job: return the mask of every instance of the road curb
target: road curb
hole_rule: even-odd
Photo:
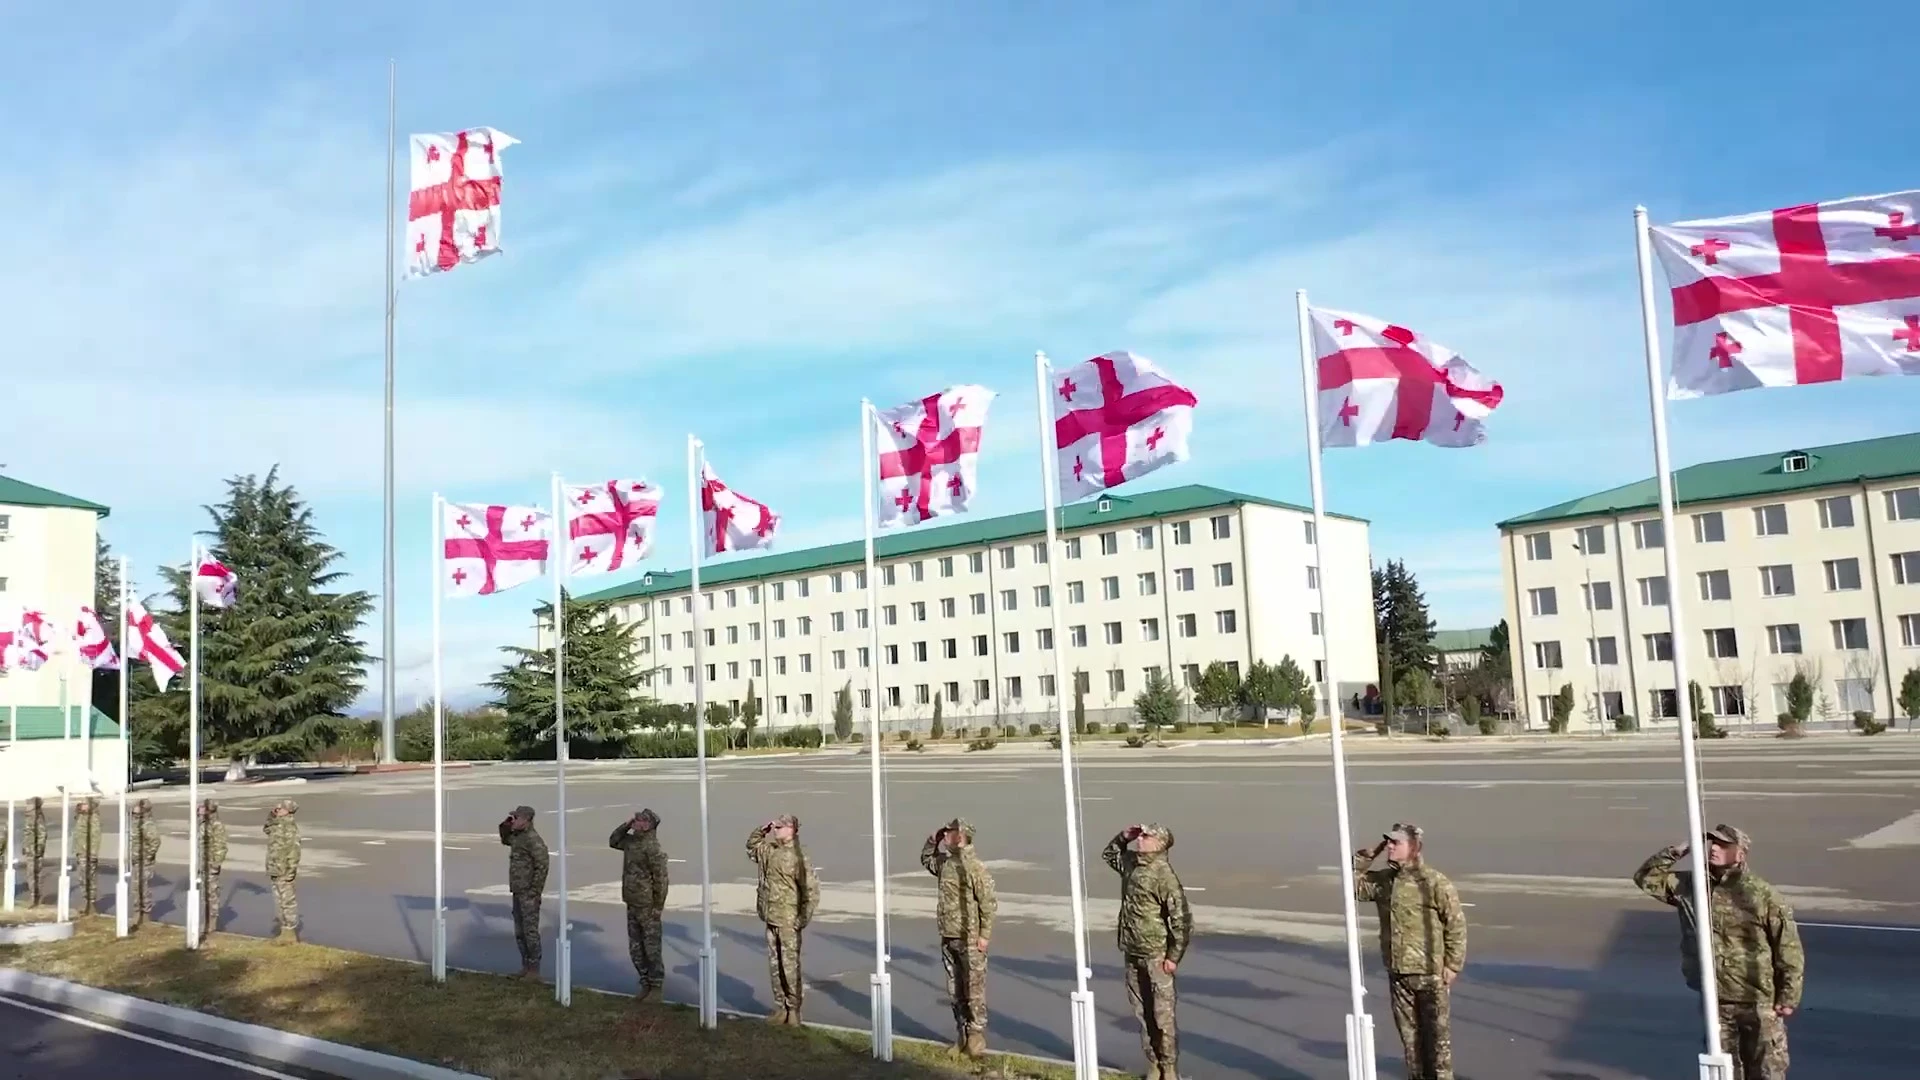
[[[149,1031],[173,1036],[294,1067],[331,1074],[349,1080],[485,1080],[473,1074],[261,1026],[230,1020],[65,981],[11,969],[0,969],[0,991],[59,1006]]]

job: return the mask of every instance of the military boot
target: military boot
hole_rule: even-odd
[[[536,981],[540,979],[540,973],[539,968],[535,965],[524,964],[518,976],[521,980]]]
[[[653,997],[658,991],[657,987],[649,985],[645,985],[640,987],[634,999],[635,1004],[644,1003]]]
[[[987,1047],[984,1029],[980,1028],[971,1028],[964,1034],[961,1049],[962,1053],[967,1057],[976,1061],[984,1059],[987,1054]]]
[[[777,1008],[766,1018],[766,1022],[771,1025],[784,1025],[788,1023],[788,1011],[782,1008]]]

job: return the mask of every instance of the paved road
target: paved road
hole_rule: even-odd
[[[257,1080],[262,1077],[290,1080],[325,1080],[319,1073],[286,1071],[236,1059],[224,1053],[133,1030],[120,1029],[15,997],[0,994],[0,1080],[93,1080],[115,1076],[153,1080]]]
[[[1677,756],[1667,739],[1435,744],[1405,741],[1355,741],[1352,794],[1358,836],[1335,838],[1326,746],[1094,752],[1083,759],[1092,949],[1103,1061],[1137,1069],[1141,1054],[1120,981],[1112,928],[1118,881],[1097,859],[1104,841],[1129,822],[1159,820],[1178,833],[1173,858],[1192,894],[1200,935],[1182,970],[1183,1072],[1202,1078],[1340,1077],[1346,969],[1335,859],[1397,819],[1428,826],[1430,858],[1460,885],[1471,917],[1470,966],[1454,997],[1456,1055],[1466,1075],[1606,1080],[1689,1074],[1699,1041],[1697,1003],[1680,982],[1676,915],[1637,894],[1626,878],[1648,854],[1686,831]],[[1810,957],[1808,1000],[1791,1027],[1797,1080],[1863,1076],[1920,1056],[1920,1002],[1909,991],[1920,952],[1920,898],[1912,893],[1911,850],[1920,840],[1920,740],[1831,737],[1792,742],[1730,740],[1704,748],[1709,819],[1741,824],[1758,838],[1753,862],[1798,908]],[[999,750],[989,754],[888,758],[890,908],[899,1032],[937,1038],[951,1035],[930,916],[933,892],[916,859],[925,833],[956,812],[975,821],[1003,903],[990,984],[995,1045],[1055,1056],[1069,1055],[1067,994],[1074,981],[1056,759]],[[872,955],[871,848],[865,761],[831,757],[718,763],[713,771],[713,859],[723,1007],[766,1011],[765,967],[743,840],[751,826],[782,810],[797,813],[826,887],[820,918],[807,937],[808,1019],[865,1028]],[[272,911],[258,868],[265,852],[256,821],[273,799],[295,794],[308,840],[301,895],[312,940],[423,961],[431,945],[431,792],[425,776],[403,775],[221,793],[232,833],[226,927],[264,934]],[[608,829],[641,804],[659,810],[675,876],[668,935],[671,998],[694,998],[698,924],[698,837],[692,769],[684,763],[574,764],[568,791],[576,982],[630,990],[615,855],[604,846]],[[535,806],[548,843],[557,844],[551,767],[512,765],[449,773],[449,943],[455,966],[502,971],[516,968],[495,823],[517,802]],[[1371,917],[1361,919],[1383,1076],[1403,1076],[1378,974]],[[185,800],[171,790],[155,797],[167,837],[162,870],[178,878],[185,859]],[[169,885],[160,888],[159,913],[177,922]]]

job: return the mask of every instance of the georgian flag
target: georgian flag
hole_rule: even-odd
[[[713,554],[771,546],[780,518],[765,505],[730,489],[720,480],[708,464],[702,460],[702,486],[700,494],[703,519],[705,553]]]
[[[56,637],[53,623],[44,610],[27,608],[22,610],[18,624],[22,643],[43,647],[50,645]]]
[[[1061,501],[1068,502],[1187,459],[1195,395],[1145,358],[1120,350],[1053,373],[1049,398],[1054,412],[1058,479]]]
[[[209,557],[202,560],[196,570],[194,586],[202,606],[220,609],[232,608],[237,598],[237,578],[232,571],[216,560]]]
[[[567,501],[569,544],[569,574],[576,577],[624,569],[650,553],[661,496],[660,488],[642,480],[615,480],[592,486],[564,486],[562,495]]]
[[[171,679],[185,669],[185,660],[170,643],[164,631],[137,598],[129,598],[125,619],[129,630],[138,644],[133,658],[149,663],[156,684],[162,692],[166,690]]]
[[[551,544],[551,516],[538,508],[495,505],[468,505],[443,503],[443,547],[439,587],[449,596],[487,595],[511,589],[544,576]]]
[[[485,127],[449,134],[415,134],[410,139],[411,177],[405,257],[408,276],[423,276],[448,271],[500,251],[501,152],[518,141],[502,132]]]
[[[976,487],[982,432],[995,392],[974,384],[952,387],[912,403],[875,412],[879,433],[877,524],[882,528],[916,524],[933,518],[965,512]]]
[[[1472,446],[1486,440],[1482,421],[1503,401],[1503,389],[1450,349],[1402,327],[1359,313],[1312,308],[1308,312],[1318,377],[1318,419],[1323,447],[1364,446],[1380,441],[1406,439],[1450,447]]]
[[[85,664],[93,670],[112,669],[119,667],[119,659],[113,645],[96,613],[91,607],[81,606],[73,633],[76,650]]]

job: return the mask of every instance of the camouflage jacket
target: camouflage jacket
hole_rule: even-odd
[[[964,940],[970,943],[982,939],[990,940],[997,909],[997,898],[992,875],[978,858],[972,843],[973,829],[962,823],[968,842],[956,849],[942,850],[932,837],[922,846],[921,863],[937,880],[938,893],[937,916],[938,933],[943,938]]]
[[[780,842],[769,837],[765,825],[754,829],[747,842],[748,853],[758,866],[757,914],[764,925],[781,929],[804,929],[810,922],[817,908],[819,888],[818,880],[798,841]]]
[[[289,880],[296,877],[301,857],[301,838],[297,821],[291,816],[271,816],[262,828],[268,838],[265,864],[266,872],[271,880]]]
[[[628,906],[657,914],[663,911],[668,897],[669,885],[668,862],[655,831],[635,832],[624,820],[609,837],[609,847],[622,852],[622,902]]]
[[[547,846],[532,824],[516,832],[503,822],[499,830],[501,844],[509,846],[508,882],[511,893],[517,896],[538,895],[543,891],[549,868],[549,855]]]
[[[134,854],[146,869],[151,870],[156,863],[161,846],[161,835],[158,825],[149,817],[135,819],[133,824]]]
[[[1103,860],[1122,877],[1122,892],[1119,911],[1118,932],[1119,949],[1128,960],[1163,959],[1181,962],[1192,935],[1192,914],[1182,886],[1167,857],[1174,840],[1169,832],[1165,851],[1142,854],[1128,850],[1125,832],[1112,839],[1103,851]]]
[[[82,861],[98,859],[101,851],[101,837],[100,814],[97,802],[94,802],[85,813],[76,814],[77,829],[79,842],[76,857]]]
[[[1466,918],[1456,890],[1446,876],[1417,859],[1414,863],[1369,870],[1371,860],[1362,854],[1354,860],[1355,900],[1377,902],[1383,964],[1391,974],[1440,975],[1443,970],[1457,973],[1464,967],[1467,935]]]
[[[45,858],[48,835],[44,811],[42,808],[29,811],[24,830],[25,849],[23,853],[26,858],[33,859]]]
[[[1805,960],[1792,910],[1769,883],[1742,866],[1729,869],[1718,882],[1709,877],[1709,901],[1719,1000],[1723,1002],[1784,1005],[1798,1008],[1801,999]],[[1644,893],[1679,910],[1682,930],[1682,968],[1687,985],[1697,991],[1700,985],[1691,871],[1673,869],[1680,856],[1678,847],[1668,847],[1650,857],[1634,875],[1633,881]]]
[[[228,837],[225,825],[217,819],[201,823],[201,859],[204,872],[214,874],[220,873],[228,854]]]

